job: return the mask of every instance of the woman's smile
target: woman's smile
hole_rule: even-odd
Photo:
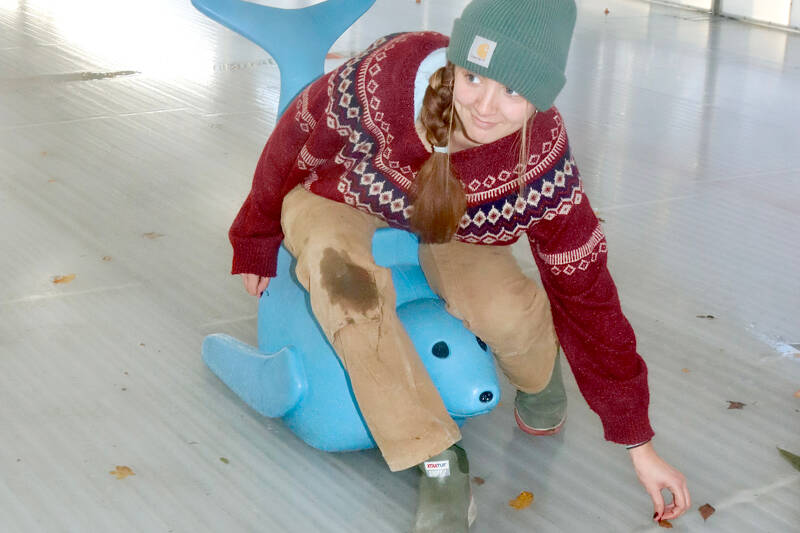
[[[464,149],[483,144],[488,144],[513,133],[521,128],[524,121],[532,115],[535,109],[526,99],[514,91],[491,79],[480,76],[459,66],[455,66],[454,106],[463,124],[465,132],[455,132],[456,149]]]

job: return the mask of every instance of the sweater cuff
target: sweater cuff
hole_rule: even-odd
[[[273,239],[265,240],[261,240],[258,247],[241,247],[239,250],[234,244],[234,252],[232,264],[231,274],[237,274],[248,273],[271,278],[276,276],[278,251],[282,240],[282,236]]]
[[[625,445],[634,445],[648,441],[653,438],[654,432],[650,424],[648,415],[646,410],[642,413],[627,413],[607,419],[602,421],[604,429],[605,439],[617,443]]]

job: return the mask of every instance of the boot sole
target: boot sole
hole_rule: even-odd
[[[516,407],[514,410],[515,419],[518,426],[522,431],[528,434],[538,436],[543,436],[554,435],[560,432],[566,420],[566,413],[560,422],[555,426],[551,428],[539,429],[541,428],[534,428],[526,425],[519,415]]]

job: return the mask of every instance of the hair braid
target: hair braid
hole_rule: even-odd
[[[461,219],[466,209],[466,196],[462,186],[449,163],[449,153],[440,153],[434,151],[418,172],[412,193],[413,199],[413,209],[410,219],[411,229],[426,243],[442,243],[450,241],[457,230]],[[449,146],[450,135],[453,124],[462,129],[460,120],[452,105],[453,97],[454,65],[450,63],[438,70],[431,76],[424,98],[420,118],[428,142],[433,146]]]

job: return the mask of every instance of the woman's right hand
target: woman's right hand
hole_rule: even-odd
[[[253,274],[244,273],[241,274],[243,283],[246,290],[250,295],[256,296],[260,296],[267,288],[271,278],[267,277],[263,277]]]

